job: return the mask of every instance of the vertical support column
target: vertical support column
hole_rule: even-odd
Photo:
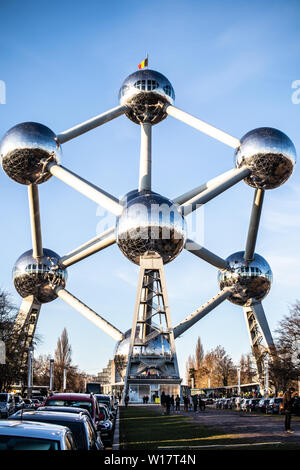
[[[168,376],[169,383],[180,384],[179,372],[175,347],[174,335],[172,326],[162,259],[159,255],[153,252],[149,252],[140,258],[140,270],[134,314],[131,332],[123,396],[124,401],[129,389],[129,382],[134,383],[135,378],[140,379],[143,372],[154,367],[164,371],[163,375]],[[153,341],[155,341],[155,349],[151,350]],[[151,382],[147,379],[149,384],[155,383],[155,379]],[[167,350],[165,352],[165,347],[168,343]]]
[[[261,303],[254,300],[252,300],[250,305],[243,307],[248,332],[253,355],[256,365],[258,378],[260,385],[260,389],[265,389],[265,361],[266,357],[274,347],[272,336]]]
[[[21,361],[22,365],[21,369],[24,370],[28,359],[28,349],[32,344],[33,339],[35,332],[39,316],[41,305],[33,296],[28,296],[22,300],[22,303],[15,322],[14,327],[14,335],[20,335],[20,339],[15,346],[22,356]]]
[[[139,191],[147,190],[151,190],[152,160],[152,124],[148,123],[143,123],[139,126],[141,126],[141,133],[140,162],[139,185]]]

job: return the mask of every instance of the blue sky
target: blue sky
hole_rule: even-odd
[[[166,75],[172,83],[176,94],[176,105],[239,138],[252,129],[262,126],[275,127],[285,132],[299,149],[300,106],[292,103],[292,82],[299,79],[300,6],[298,1],[153,1],[149,3],[134,1],[55,1],[2,1],[0,7],[0,79],[6,83],[6,104],[0,104],[0,135],[19,122],[34,121],[43,123],[57,133],[117,105],[118,90],[125,77],[136,70],[138,64],[148,53],[150,67]],[[299,297],[299,270],[300,194],[299,171],[296,164],[295,172],[285,185],[266,194],[257,249],[270,263],[274,277],[273,289],[263,303],[273,333],[290,306]],[[233,150],[170,117],[153,129],[153,189],[168,197],[174,197],[233,167]],[[63,165],[118,197],[137,187],[140,131],[138,127],[123,116],[114,121],[63,145]],[[123,331],[131,327],[138,273],[137,267],[129,262],[115,245],[70,268],[67,289]],[[44,246],[62,255],[95,236],[103,213],[93,203],[52,177],[48,182],[39,187]],[[35,354],[52,354],[63,327],[67,328],[73,350],[73,361],[91,374],[101,370],[113,355],[114,341],[61,301],[57,300],[42,307],[38,328],[42,341]],[[197,238],[209,249],[224,257],[244,249],[254,189],[241,182],[236,186],[206,205]],[[221,344],[235,361],[250,350],[242,309],[226,301],[176,341],[181,375],[184,376],[187,356],[193,352],[198,335],[207,351]],[[0,175],[2,226],[0,233],[2,265],[0,286],[10,291],[17,305],[22,301],[12,285],[11,272],[15,260],[31,246],[26,187],[11,181],[2,171]],[[176,324],[218,292],[217,270],[185,251],[165,269],[173,323]]]

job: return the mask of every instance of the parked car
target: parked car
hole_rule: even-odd
[[[9,393],[0,393],[0,417],[3,418],[8,418],[15,410],[15,403],[14,399],[13,394]]]
[[[282,397],[275,397],[271,398],[267,406],[266,407],[266,413],[271,414],[279,414],[280,408],[280,404],[282,403],[283,399]]]
[[[26,409],[34,409],[34,405],[33,404],[32,399],[27,398],[23,400],[24,404],[23,408]]]
[[[111,444],[113,436],[113,424],[109,417],[108,411],[106,405],[100,404],[99,407],[100,415],[102,419],[99,424],[99,428],[103,442],[107,444]]]
[[[14,395],[15,405],[15,411],[17,411],[23,407],[24,403],[23,398],[19,395]]]
[[[57,393],[59,394],[54,394],[47,397],[43,405],[44,406],[58,406],[79,407],[88,410],[91,416],[93,422],[97,429],[98,423],[103,419],[98,415],[100,414],[98,402],[96,398],[93,394],[69,393]]]
[[[0,420],[0,450],[51,450],[77,450],[73,436],[69,428],[57,425],[34,422],[29,422],[10,420]]]
[[[78,450],[103,450],[103,446],[102,442],[97,435],[94,428],[90,423],[87,417],[84,413],[72,414],[73,413],[56,412],[36,411],[25,410],[17,412],[8,419],[13,420],[20,420],[22,415],[22,421],[38,422],[54,424],[66,427],[70,429],[74,437],[75,443]]]
[[[82,408],[72,407],[56,406],[52,406],[44,407],[42,406],[38,408],[38,411],[55,412],[76,413],[81,413],[87,416],[87,418],[89,421],[92,427],[94,427],[95,431],[97,434],[100,441],[101,441],[101,437],[100,428],[99,430],[95,427],[90,414],[89,411]]]
[[[213,405],[215,403],[214,399],[210,398],[205,398],[207,399],[204,399],[206,405]]]
[[[264,398],[263,398],[259,401],[258,408],[262,413],[266,413],[266,408],[269,403],[270,399]]]
[[[218,409],[222,409],[223,407],[224,401],[226,401],[222,398],[219,398],[216,403],[216,408]]]
[[[34,398],[30,401],[32,401],[32,405],[33,409],[36,409],[40,407],[41,405],[42,407],[42,403],[37,399]]]
[[[250,399],[247,405],[246,411],[251,412],[257,411],[259,402],[260,400],[256,398],[252,398],[254,399]]]
[[[105,404],[108,408],[109,412],[114,414],[115,415],[116,415],[117,407],[112,405],[111,397],[109,395],[99,394],[95,394],[95,396],[100,406],[101,403]]]
[[[247,412],[245,411],[247,411],[247,407],[249,402],[249,399],[243,399],[240,405],[240,407],[241,411]]]

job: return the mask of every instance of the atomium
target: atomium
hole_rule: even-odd
[[[235,304],[242,306],[246,304],[251,298],[260,301],[266,297],[270,290],[272,282],[272,272],[270,267],[266,260],[261,256],[255,253],[253,260],[247,262],[244,258],[244,252],[240,251],[229,256],[226,260],[228,263],[228,269],[226,270],[219,271],[218,276],[219,285],[221,290],[228,288],[232,288],[233,290],[232,294],[228,297],[228,300]]]
[[[251,170],[251,174],[245,178],[245,182],[254,188],[265,189],[274,189],[285,183],[292,173],[296,162],[296,151],[294,145],[287,135],[276,129],[265,127],[252,130],[241,139],[241,145],[237,149],[235,153],[236,166],[239,168],[245,166]]]
[[[136,198],[134,192],[131,192],[125,205],[122,214],[117,218],[116,227],[116,237],[118,246],[124,255],[131,261],[138,265],[140,261],[140,257],[149,251],[156,252],[162,257],[164,264],[168,263],[176,258],[183,249],[186,237],[186,230],[185,221],[178,207],[170,200],[156,193],[152,192],[141,194],[137,193]]]
[[[22,184],[29,185],[34,183],[39,184],[48,180],[52,175],[46,170],[45,165],[51,161],[58,163],[61,157],[61,149],[56,139],[56,135],[47,127],[41,124],[33,122],[25,122],[12,127],[4,136],[0,145],[0,151],[2,167],[6,174],[15,181]]]
[[[166,77],[157,71],[147,69],[143,69],[128,76],[124,81],[120,89],[119,94],[120,104],[129,106],[126,115],[129,119],[138,124],[145,123],[157,124],[167,117],[167,115],[164,108],[166,104],[173,104],[175,99],[175,94],[172,85]]]
[[[260,345],[264,340],[271,351],[273,340],[260,302],[269,293],[272,282],[272,272],[269,265],[263,257],[255,253],[256,242],[265,189],[277,188],[291,176],[296,162],[295,146],[284,133],[276,129],[264,127],[250,131],[241,140],[174,106],[175,95],[172,85],[164,75],[153,70],[143,69],[130,74],[124,81],[119,92],[119,105],[99,115],[57,134],[42,124],[27,122],[15,126],[6,133],[0,144],[1,163],[4,171],[14,181],[28,186],[32,243],[33,250],[29,250],[18,259],[13,270],[13,279],[16,290],[23,298],[32,297],[22,305],[17,320],[26,330],[28,345],[32,341],[34,330],[26,319],[31,317],[34,302],[47,303],[58,297],[74,308],[118,342],[115,352],[124,372],[124,358],[130,362],[126,370],[124,393],[127,393],[132,371],[138,379],[147,369],[160,370],[176,383],[180,383],[174,340],[228,298],[233,303],[244,307],[246,322],[260,380],[263,367]],[[152,135],[151,126],[164,120],[168,115],[235,149],[235,167],[207,182],[197,182],[197,186],[176,197],[173,201],[152,190]],[[60,166],[61,149],[60,145],[124,114],[141,128],[140,165],[138,190],[131,191],[120,199],[64,167]],[[65,289],[67,274],[66,268],[110,246],[115,243],[129,261],[141,266],[133,327],[124,334]],[[47,181],[52,175],[116,216],[116,222],[101,233],[61,257],[51,250],[41,249],[42,243],[38,189],[36,185]],[[225,260],[187,237],[186,224],[184,216],[196,210],[242,180],[256,189],[253,203],[245,251],[234,253]],[[220,270],[218,276],[220,292],[173,328],[171,321],[163,265],[173,261],[184,249]],[[32,321],[36,325],[38,313]],[[132,331],[137,331],[134,339]]]
[[[16,262],[13,269],[13,279],[14,285],[17,291],[23,298],[32,295],[41,303],[47,303],[57,298],[54,288],[59,286],[61,287],[65,287],[67,278],[67,269],[61,269],[58,265],[59,255],[48,249],[43,249],[44,254],[42,258],[35,259],[32,255],[32,250],[29,250],[20,256]]]

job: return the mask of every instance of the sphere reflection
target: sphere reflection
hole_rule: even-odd
[[[27,185],[35,183],[39,184],[48,180],[52,176],[45,168],[44,159],[47,163],[53,161],[59,163],[61,155],[61,149],[56,139],[56,135],[47,127],[41,124],[33,122],[26,122],[17,125],[10,129],[4,136],[0,145],[0,151],[2,167],[5,172],[10,178],[19,183]]]
[[[244,261],[244,252],[242,251],[230,255],[226,260],[229,266],[228,270],[219,271],[218,276],[219,285],[221,290],[227,287],[233,288],[233,293],[227,298],[233,303],[239,305],[244,305],[252,298],[260,302],[269,293],[272,282],[272,272],[270,267],[266,260],[262,256],[255,254],[253,260],[248,262]]]
[[[150,192],[143,194],[138,193],[137,197],[129,198],[127,202],[123,201],[124,209],[116,224],[116,235],[117,243],[122,252],[128,259],[136,264],[140,264],[140,257],[149,251],[153,251],[159,254],[165,264],[175,259],[182,250],[184,246],[186,235],[185,221],[177,206],[167,199],[156,193]]]
[[[126,114],[129,119],[138,124],[146,122],[153,124],[157,124],[167,117],[164,109],[165,103],[173,104],[175,99],[175,94],[172,85],[166,77],[157,71],[146,69],[142,69],[128,76],[124,81],[120,89],[119,94],[120,104],[129,106]]]
[[[247,133],[241,140],[241,144],[235,153],[236,166],[239,168],[245,166],[251,170],[251,174],[245,178],[245,182],[254,188],[267,189],[273,189],[283,184],[291,176],[296,160],[296,150],[291,140],[282,132],[276,129],[264,127],[255,129]]]
[[[14,285],[18,293],[24,298],[32,294],[40,303],[46,303],[58,298],[54,291],[54,287],[58,286],[65,287],[67,278],[67,271],[58,267],[59,255],[48,249],[44,249],[44,255],[42,258],[36,259],[32,256],[32,250],[29,250],[19,257],[14,266],[13,271],[13,279]]]

